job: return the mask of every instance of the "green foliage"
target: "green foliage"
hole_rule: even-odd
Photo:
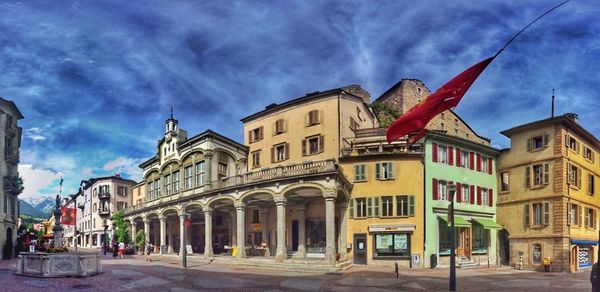
[[[392,122],[400,116],[400,112],[393,107],[382,102],[373,102],[370,106],[374,113],[377,117],[379,121],[379,126],[383,128],[387,128]]]
[[[141,230],[137,232],[136,237],[136,245],[137,249],[142,251],[144,250],[145,242],[145,234],[144,230]]]
[[[50,248],[45,252],[50,253],[68,253],[69,251],[67,247],[63,246],[61,247],[54,247]]]
[[[129,244],[130,242],[130,237],[126,222],[125,223],[123,211],[118,211],[113,215],[112,219],[114,223],[115,225],[116,223],[116,231],[115,233],[117,242],[124,242],[125,244]]]

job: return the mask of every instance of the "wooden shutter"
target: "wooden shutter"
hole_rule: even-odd
[[[544,166],[544,170],[543,183],[545,184],[549,184],[549,163],[544,163],[543,168]]]
[[[488,203],[490,207],[493,207],[493,189],[488,189],[488,197],[489,195]]]
[[[394,178],[393,171],[393,163],[391,162],[387,162],[386,167],[388,175],[387,179],[392,179]]]
[[[376,170],[375,175],[376,173],[376,178],[377,180],[381,179],[381,163],[377,162],[376,165]]]
[[[477,205],[481,205],[482,203],[482,191],[480,186],[477,186]]]
[[[576,141],[576,152],[579,153],[580,153],[580,143],[577,139]]]
[[[525,228],[528,228],[530,224],[530,209],[529,204],[525,204],[524,207],[524,224]]]
[[[459,148],[456,148],[456,166],[462,167],[463,165],[462,166],[461,152]]]
[[[473,185],[471,185],[470,188],[470,202],[471,204],[475,204],[475,189]]]
[[[489,157],[488,160],[488,174],[490,174],[490,176],[493,172],[492,173],[493,167],[493,161],[492,157]]]
[[[569,141],[569,137],[566,133],[565,136],[565,146],[568,148],[570,146]]]
[[[249,143],[252,143],[253,142],[252,131],[251,129],[249,132],[248,130],[248,135]]]
[[[258,140],[262,140],[264,137],[264,131],[263,133],[264,128],[262,125],[259,129],[259,136]]]
[[[360,179],[360,175],[359,177],[360,172],[359,171],[360,165],[354,165],[355,177],[355,181],[361,180]]]
[[[303,139],[302,142],[302,155],[305,156],[307,155],[306,150],[307,150],[306,148],[306,144],[307,140],[305,139]]]
[[[549,141],[549,137],[548,133],[544,133],[543,138],[543,144],[544,146],[548,146]]]
[[[481,171],[481,156],[478,152],[477,154],[477,163],[476,161],[477,165],[477,169],[475,170],[480,171]]]
[[[273,162],[271,163],[276,162],[276,158],[275,149],[276,151],[275,147],[272,147],[271,150],[271,160]]]
[[[531,177],[530,168],[528,165],[526,168],[525,166],[525,184],[526,188],[529,188],[531,184],[530,175]]]
[[[474,170],[474,154],[475,153],[471,152],[469,154],[470,170]]]
[[[373,205],[373,209],[374,209],[373,213],[373,217],[379,217],[380,197],[374,197],[373,200],[374,200]]]
[[[447,195],[447,200],[450,201],[454,200],[453,196],[451,199],[451,195],[449,189],[448,191],[448,186],[453,184],[453,181],[448,181],[447,184],[446,193],[447,191],[446,197]],[[454,196],[456,196],[456,192],[455,191]]]
[[[571,203],[567,203],[567,217],[568,215],[567,221],[567,225],[572,225],[573,223],[573,215],[572,208],[573,204]]]
[[[434,178],[432,180],[432,196],[433,200],[438,200],[438,180]]]
[[[290,155],[289,143],[285,143],[284,146],[285,158],[286,160],[289,159]]]
[[[462,201],[462,187],[461,183],[457,182],[456,185],[456,202],[459,203]]]
[[[409,196],[408,195],[409,203],[409,212],[408,216],[415,216],[415,196],[411,196],[413,195]]]
[[[320,135],[319,140],[319,152],[323,152],[324,150],[324,135]]]
[[[580,215],[576,216],[578,219],[578,225],[583,226],[584,224],[584,210],[583,206],[578,205],[577,208],[577,213]]]
[[[593,228],[596,229],[597,223],[596,211],[594,208],[593,213],[592,221],[593,223]]]
[[[449,165],[453,165],[454,161],[453,160],[453,147],[449,146],[448,147],[448,163]]]
[[[354,199],[350,199],[349,202],[349,217],[350,219],[354,218]]]
[[[432,161],[434,162],[438,162],[438,145],[435,143],[433,143],[432,146]]]
[[[367,201],[367,216],[365,217],[372,217],[373,215],[373,204],[372,197],[368,197],[366,201]]]
[[[531,151],[532,149],[532,140],[533,139],[529,138],[527,140],[527,151]]]
[[[550,208],[550,204],[549,202],[545,202],[543,203],[544,211],[544,219],[543,223],[544,225],[548,225],[549,224]]]
[[[581,168],[578,168],[576,169],[577,173],[577,186],[581,188],[581,183],[582,177],[581,172]]]

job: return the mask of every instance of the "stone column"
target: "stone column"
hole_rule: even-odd
[[[150,222],[149,220],[145,218],[143,221],[144,225],[145,240],[144,244],[145,244],[150,241]]]
[[[325,193],[323,195],[325,199],[326,239],[326,244],[325,261],[332,264],[335,264],[336,255],[335,242],[335,201],[337,194],[333,192]]]
[[[167,253],[173,253],[172,235],[172,229],[171,231],[172,226],[171,224],[167,224],[167,227],[166,232],[167,238],[166,243],[168,247]]]
[[[212,158],[213,154],[212,151],[208,150],[204,153],[205,163],[205,186],[206,184],[209,188],[209,189],[213,186],[211,186],[213,178],[212,173]]]
[[[230,217],[230,230],[231,238],[230,242],[232,247],[235,246],[237,246],[237,220],[236,213],[237,212],[233,211],[229,213]]]
[[[137,225],[135,221],[132,220],[131,222],[132,222],[130,226],[131,230],[131,233],[132,241],[134,244],[135,246],[136,240],[136,229]],[[82,236],[82,244],[84,244],[84,242],[85,236]]]
[[[212,208],[207,208],[204,210],[205,220],[204,228],[205,232],[205,242],[204,257],[208,258],[213,256],[212,235],[212,218],[213,212]]]
[[[306,205],[302,204],[295,207],[298,212],[298,245],[297,256],[303,258],[307,257],[306,256],[306,245],[305,232],[305,228],[306,216],[305,218],[306,210]]]
[[[286,238],[285,234],[286,226],[286,206],[287,200],[283,197],[275,197],[274,200],[276,205],[277,217],[277,240],[276,261],[282,261],[287,258]]]
[[[164,215],[160,215],[162,216],[159,216],[160,224],[160,243],[159,243],[161,247],[159,250],[162,255],[162,246],[166,245],[165,237],[166,235],[166,218]]]
[[[236,258],[246,258],[245,247],[245,209],[246,207],[244,203],[240,202],[239,203],[235,203],[237,224],[237,247],[238,249]]]
[[[180,237],[179,256],[182,263],[184,260],[184,255],[183,250],[186,248],[184,238],[185,227],[184,223],[185,217],[185,212],[183,209],[178,215],[179,217],[180,233]]]
[[[347,210],[348,204],[349,203],[345,202],[339,204],[340,215],[339,216],[340,220],[339,237],[339,247],[338,249],[340,253],[340,259],[344,261],[347,260],[347,247],[346,249],[347,241]]]
[[[262,228],[262,241],[266,243],[265,248],[265,256],[270,256],[270,250],[269,248],[270,244],[268,239],[269,233],[268,224],[269,212],[269,208],[261,208],[260,211],[261,218],[260,219],[261,224]]]

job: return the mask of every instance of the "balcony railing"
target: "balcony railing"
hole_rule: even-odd
[[[99,199],[103,200],[111,198],[110,197],[110,193],[108,192],[102,192],[98,194]]]
[[[212,191],[255,183],[275,179],[314,174],[337,171],[341,173],[342,169],[337,166],[334,160],[325,160],[323,161],[312,161],[286,166],[280,166],[228,177],[216,181],[212,181],[209,185],[204,185],[204,191]],[[141,203],[133,206],[126,209],[126,213],[173,200],[177,199],[181,197],[181,193],[163,197],[158,199]]]
[[[4,176],[3,181],[3,190],[6,192],[14,194],[20,194],[23,190],[24,189],[23,185],[23,181],[21,177],[17,176]]]
[[[108,209],[104,209],[100,208],[102,209],[98,209],[98,214],[102,216],[103,215],[110,215],[110,210]]]
[[[356,132],[356,138],[372,137],[379,136],[386,136],[386,128],[366,128],[362,129],[358,129]]]

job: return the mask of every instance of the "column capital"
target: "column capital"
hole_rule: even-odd
[[[203,154],[206,159],[210,159],[213,155],[213,151],[211,150],[205,150]]]
[[[286,205],[287,201],[288,200],[284,197],[283,196],[279,197],[274,197],[273,199],[276,205]]]
[[[244,210],[246,208],[246,204],[243,202],[235,202],[234,205],[235,209],[238,210]]]
[[[202,210],[204,214],[213,214],[214,211],[213,208],[207,207],[206,208],[202,208],[204,209]]]
[[[326,200],[329,199],[336,199],[338,196],[337,192],[333,191],[325,191],[323,192],[323,196]]]
[[[305,204],[300,204],[295,206],[297,211],[306,211],[307,208]]]
[[[165,221],[167,219],[165,215],[161,213],[158,215],[158,219],[161,221]]]

